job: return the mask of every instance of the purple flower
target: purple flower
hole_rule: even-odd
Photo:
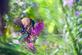
[[[31,33],[36,36],[39,35],[44,28],[44,23],[42,22],[38,22],[34,25],[36,26],[32,29]]]
[[[73,5],[74,0],[63,0],[63,6],[65,6],[72,7]]]
[[[75,13],[76,16],[79,16],[80,14],[79,10],[78,12],[77,10]]]

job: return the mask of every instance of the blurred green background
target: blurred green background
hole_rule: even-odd
[[[4,17],[5,23],[6,21],[5,31],[5,35],[1,37],[0,38],[0,55],[82,55],[82,3],[81,5],[82,1],[80,0],[73,0],[73,2],[72,6],[67,6],[71,4],[69,2],[68,4],[64,6],[64,0],[10,0],[9,7],[10,5],[10,10]],[[18,44],[17,41],[20,36],[18,34],[17,36],[17,31],[20,30],[20,27],[16,26],[13,22],[13,20],[17,18],[18,17],[25,17],[23,16],[28,17],[36,21],[38,19],[43,19],[45,26],[44,30],[43,31],[39,36],[39,37],[36,42],[35,45],[35,46],[37,50],[38,51],[34,54],[30,51],[24,47],[24,43],[22,44]],[[72,0],[66,0],[67,2]]]

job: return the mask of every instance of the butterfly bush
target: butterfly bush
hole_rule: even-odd
[[[43,22],[38,22],[36,23],[34,28],[32,29],[31,33],[35,36],[39,35],[44,28],[44,22],[42,21]]]

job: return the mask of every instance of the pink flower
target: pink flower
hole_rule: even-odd
[[[65,6],[72,7],[73,5],[74,0],[63,0],[63,6]]]
[[[28,43],[28,47],[31,49],[33,49],[34,46],[33,43]]]
[[[34,53],[36,53],[36,49],[33,43],[31,42],[32,43],[28,43],[28,46],[30,50]]]

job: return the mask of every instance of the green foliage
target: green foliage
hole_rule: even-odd
[[[80,0],[80,2],[74,2],[73,7],[71,7],[63,6],[63,4],[62,0],[11,0],[10,3],[10,9],[9,13],[4,16],[4,19],[6,22],[5,35],[2,37],[0,37],[0,55],[81,55],[82,53],[82,17],[81,15],[82,13],[78,16],[75,15],[76,10],[77,11],[81,11],[82,9],[81,5],[82,5],[81,3],[82,1]],[[20,31],[20,27],[16,26],[13,22],[13,20],[17,18],[18,17],[27,17],[32,19],[36,21],[38,19],[43,19],[44,23],[45,23],[45,27],[43,31],[40,35],[35,44],[35,48],[36,46],[37,52],[35,54],[30,51],[30,50],[26,48],[24,48],[28,46],[25,46],[25,43],[21,43],[19,44],[13,43],[13,40],[18,40],[18,38],[21,37],[16,34],[17,32],[19,29]],[[14,32],[15,32],[16,32],[15,34]],[[13,36],[13,32],[14,34]]]

